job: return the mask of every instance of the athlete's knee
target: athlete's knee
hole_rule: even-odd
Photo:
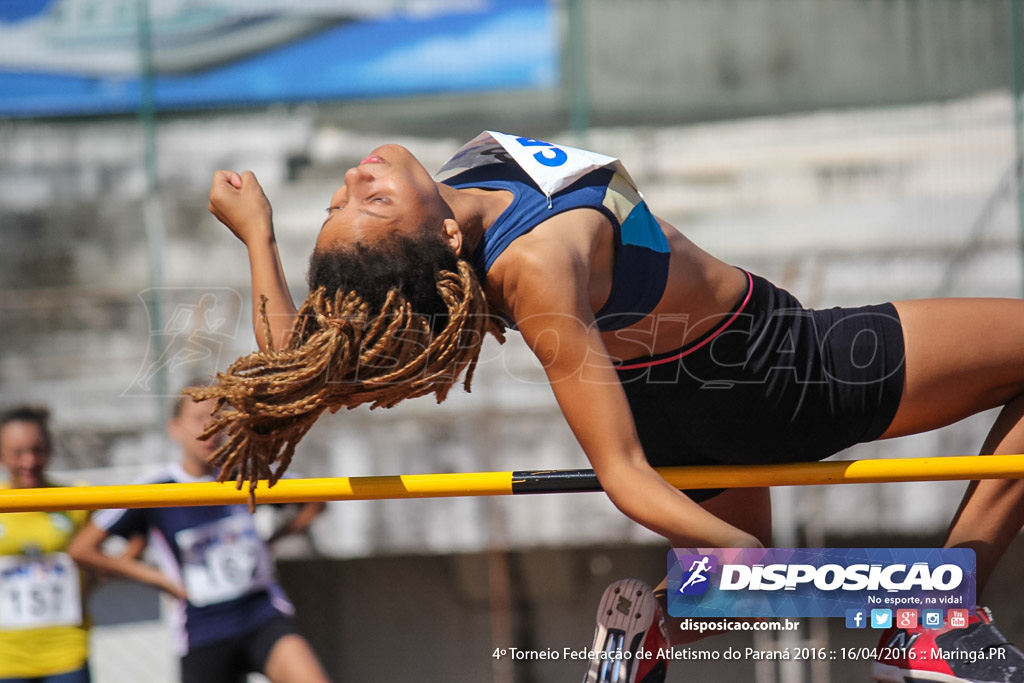
[[[274,683],[331,683],[312,648],[306,640],[300,634],[286,634],[278,639],[271,650],[266,666],[265,675]]]

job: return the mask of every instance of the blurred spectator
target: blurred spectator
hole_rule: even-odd
[[[328,680],[314,652],[295,627],[292,605],[273,576],[273,564],[267,543],[260,537],[245,505],[217,505],[213,506],[112,510],[98,512],[71,544],[71,556],[84,565],[111,572],[157,587],[180,601],[173,616],[183,683],[242,683],[250,672],[262,673],[274,683],[316,683]],[[217,473],[207,460],[218,444],[218,439],[198,440],[210,418],[213,402],[196,403],[180,394],[168,424],[169,435],[181,448],[181,459],[147,476],[141,483],[182,483],[214,481]],[[130,539],[146,535],[156,568],[128,554],[116,558],[105,554],[100,545],[111,534]],[[302,533],[325,505],[310,502],[287,524],[287,533]]]
[[[0,514],[0,682],[9,683],[87,683],[91,680],[88,665],[88,628],[83,616],[82,577],[67,551],[69,543],[88,518],[87,511],[33,511]],[[21,405],[0,414],[0,460],[9,478],[0,488],[22,489],[54,486],[45,475],[52,448],[48,409]]]

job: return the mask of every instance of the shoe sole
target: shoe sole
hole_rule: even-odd
[[[606,589],[599,604],[591,662],[582,683],[635,683],[636,663],[632,658],[614,657],[612,653],[635,653],[643,641],[658,609],[657,602],[647,584],[637,579],[623,579],[610,584]]]

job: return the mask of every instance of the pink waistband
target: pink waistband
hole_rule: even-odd
[[[681,350],[667,357],[638,362],[626,362],[629,364],[617,365],[616,370],[628,370],[659,365],[678,360],[696,351],[709,343],[730,326],[742,312],[750,300],[753,289],[753,282],[751,273],[744,271],[748,281],[748,287],[747,292],[741,302],[731,315],[703,338],[688,346],[684,346]]]

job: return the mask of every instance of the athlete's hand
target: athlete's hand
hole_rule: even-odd
[[[180,584],[164,574],[157,587],[161,590],[176,598],[188,601],[188,594],[185,588]]]
[[[272,212],[271,206],[254,174],[250,170],[240,174],[234,171],[220,170],[214,174],[209,195],[209,211],[247,246],[255,240],[273,239]]]

